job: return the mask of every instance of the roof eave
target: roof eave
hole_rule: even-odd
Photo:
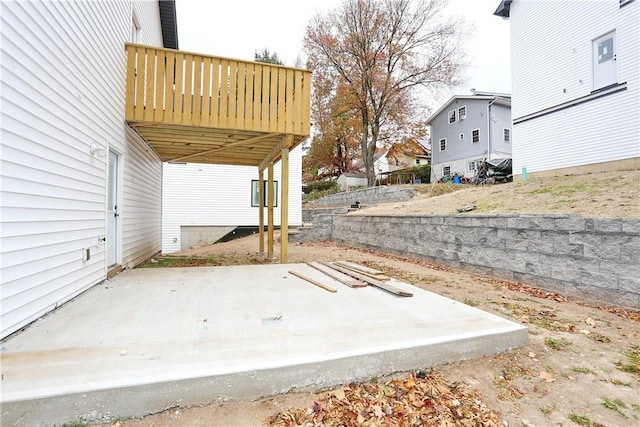
[[[179,50],[178,39],[177,22],[176,13],[175,0],[158,0],[160,17],[163,39],[163,48]]]
[[[501,1],[498,7],[494,13],[494,15],[503,17],[504,18],[509,18],[510,16],[510,10],[511,4],[513,0],[501,0]]]

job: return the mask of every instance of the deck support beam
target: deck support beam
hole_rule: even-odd
[[[280,216],[281,220],[280,231],[280,263],[285,264],[288,262],[288,230],[289,184],[289,148],[283,148],[281,152],[281,185]],[[293,136],[291,135],[286,136],[287,141],[286,146],[288,146],[293,143]]]
[[[273,258],[274,254],[274,209],[275,195],[273,190],[274,186],[274,166],[273,162],[268,164],[267,171],[267,175],[268,179],[267,188],[266,194],[268,198],[267,219],[268,217],[268,228],[267,235],[268,233],[267,241],[268,239],[267,256],[269,258]]]
[[[264,171],[259,169],[258,189],[258,193],[259,219],[259,250],[260,254],[265,254],[264,241],[264,203],[265,197],[264,190],[265,186],[264,175]]]

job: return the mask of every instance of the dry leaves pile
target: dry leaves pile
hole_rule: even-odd
[[[457,383],[449,384],[438,373],[418,371],[404,379],[394,379],[381,383],[374,381],[358,384],[351,384],[326,393],[311,408],[291,409],[269,417],[265,422],[270,426],[387,426],[436,426],[440,427],[467,426],[500,426],[497,412],[488,409],[475,390],[465,390],[465,386]]]

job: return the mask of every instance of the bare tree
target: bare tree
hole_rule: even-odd
[[[339,77],[341,85],[347,88],[347,99],[359,113],[361,125],[361,148],[369,187],[375,184],[375,174],[373,161],[375,149],[386,128],[392,129],[413,113],[414,104],[412,96],[417,87],[432,89],[451,85],[461,72],[462,64],[461,48],[465,33],[461,21],[446,22],[441,16],[447,0],[345,0],[338,8],[325,15],[317,14],[307,26],[304,46],[314,73],[333,73]]]

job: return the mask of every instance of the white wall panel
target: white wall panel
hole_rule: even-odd
[[[90,154],[90,145],[115,148],[122,156],[124,163],[122,261],[131,266],[160,249],[161,161],[136,137],[127,138],[124,117],[126,74],[126,56],[124,44],[129,39],[132,12],[135,8],[142,25],[142,43],[162,45],[157,1],[66,2],[0,2],[1,90],[0,203],[0,269],[2,337],[9,334],[105,278],[106,272],[105,247],[97,239],[106,234],[106,158]],[[90,248],[91,258],[83,262],[83,252]]]
[[[618,0],[584,1],[577,9],[575,1],[536,1],[516,0],[512,3],[510,16],[512,41],[512,101],[514,173],[519,174],[524,166],[530,172],[534,172],[635,158],[640,156],[640,57],[640,2],[634,1],[620,9]],[[589,96],[594,89],[592,81],[592,41],[615,29],[617,46],[616,59],[619,85],[626,83],[626,90],[524,121],[518,122],[525,116]]]
[[[251,180],[258,180],[258,168],[254,167],[198,164],[194,163],[180,164],[165,163],[164,167],[162,235],[162,251],[166,253],[180,250],[180,226],[258,226],[259,209],[251,206]],[[301,203],[302,199],[301,179],[302,173],[301,146],[290,152],[289,161],[290,178],[289,183],[289,225],[298,225],[302,223]],[[281,170],[279,161],[274,168],[274,180],[278,182],[278,205],[274,212],[275,225],[280,225]],[[266,170],[263,178],[267,180]],[[265,208],[265,226],[267,216]]]

